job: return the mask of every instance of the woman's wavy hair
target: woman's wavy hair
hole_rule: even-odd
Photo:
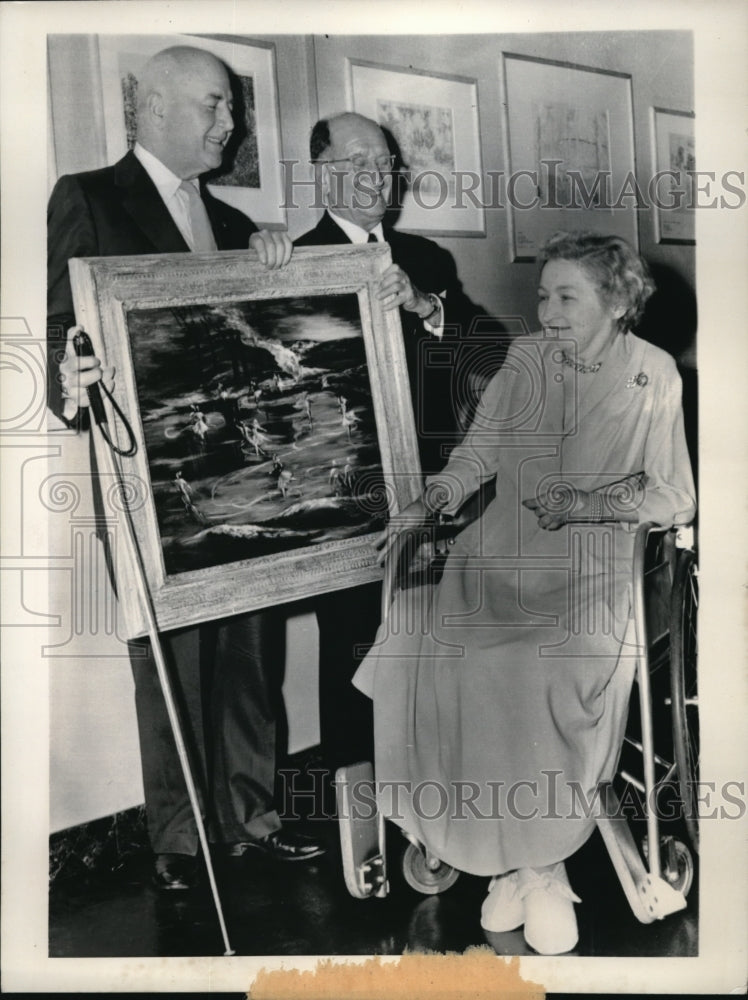
[[[646,302],[655,290],[655,286],[646,263],[623,238],[584,231],[556,232],[546,242],[540,251],[539,260],[541,269],[551,260],[566,260],[578,262],[597,286],[604,301],[610,306],[620,305],[625,306],[625,311],[618,321],[619,330],[625,331],[633,328],[642,316]]]

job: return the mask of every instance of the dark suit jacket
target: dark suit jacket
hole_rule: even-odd
[[[133,153],[129,151],[119,162],[103,169],[61,177],[53,189],[48,208],[48,299],[47,303],[48,353],[48,406],[57,415],[62,416],[63,403],[57,374],[66,339],[66,330],[74,323],[74,311],[67,264],[70,258],[180,252],[188,252],[189,248],[149,176]],[[203,188],[203,198],[219,250],[248,248],[249,237],[257,229],[248,217],[217,199]]]
[[[460,345],[468,337],[476,321],[484,312],[464,294],[451,254],[431,240],[385,227],[385,239],[390,245],[393,261],[407,273],[411,281],[421,292],[439,294],[444,304],[444,335],[441,342],[437,341],[415,313],[401,309],[400,314],[422,467],[425,473],[436,471],[443,466],[450,445],[454,444],[457,429],[456,408],[452,403],[455,390],[454,377]],[[350,243],[347,236],[326,211],[316,226],[295,241],[295,246],[332,245]]]

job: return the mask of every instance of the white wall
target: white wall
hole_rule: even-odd
[[[309,131],[316,118],[345,108],[345,57],[477,78],[484,170],[507,170],[499,94],[500,53],[508,51],[632,74],[637,168],[646,178],[652,171],[648,126],[650,105],[685,111],[693,110],[692,45],[689,34],[681,32],[620,32],[564,34],[431,36],[427,39],[404,36],[262,36],[275,44],[283,156],[307,164]],[[51,828],[56,830],[123,809],[143,801],[129,666],[121,642],[102,625],[112,600],[105,574],[99,573],[93,588],[98,597],[61,652],[51,660],[50,759]],[[96,42],[92,36],[51,36],[49,48],[51,135],[50,157],[57,175],[106,164]],[[439,239],[454,255],[461,278],[470,297],[499,315],[523,315],[531,328],[535,323],[535,265],[510,262],[506,210],[488,210],[485,236]],[[307,613],[289,621],[285,687],[291,753],[318,742],[316,621]],[[83,494],[77,510],[39,511],[49,517],[53,551],[61,552],[61,570],[49,600],[64,621],[70,621],[76,560],[71,549],[71,531],[80,540],[90,533]],[[641,252],[653,263],[665,265],[692,290],[695,286],[693,247],[655,245],[652,217],[645,210],[640,217]],[[65,443],[58,471],[77,483],[84,482],[87,459],[82,442],[67,434],[57,435]],[[289,212],[288,227],[294,237],[310,228],[318,214],[305,205]],[[691,346],[683,343],[681,360],[692,363]]]

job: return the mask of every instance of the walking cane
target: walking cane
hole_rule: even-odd
[[[204,858],[225,949],[224,956],[236,955],[229,941],[195,784],[159,636],[156,619],[141,552],[135,533],[127,497],[127,488],[117,456],[131,457],[137,449],[131,429],[127,425],[131,438],[131,447],[124,451],[112,442],[107,429],[108,418],[100,390],[100,383],[95,383],[87,389],[93,416],[91,427],[97,464],[102,471],[112,475],[119,491],[126,529],[125,536],[125,553],[135,580],[137,593],[153,651],[157,672],[189,797]],[[80,355],[94,354],[89,336],[81,331],[74,336],[75,352]],[[105,387],[104,390],[117,413],[124,419],[121,411]]]

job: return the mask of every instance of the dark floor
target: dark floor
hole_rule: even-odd
[[[254,852],[239,858],[216,858],[215,865],[231,944],[238,955],[399,954],[406,950],[462,951],[472,945],[490,943],[499,954],[516,955],[530,954],[520,930],[502,935],[484,934],[478,921],[488,880],[463,874],[446,894],[423,897],[404,883],[399,862],[405,840],[393,826],[388,829],[390,893],[386,898],[360,900],[350,897],[344,885],[336,821],[325,819],[299,825],[327,842],[328,854],[305,864],[272,862]],[[64,874],[53,879],[50,892],[49,949],[51,957],[134,956],[201,956],[222,954],[224,949],[206,879],[193,892],[160,892],[150,884],[150,861],[145,849],[133,849],[114,871]],[[697,885],[690,890],[687,910],[650,925],[641,925],[632,915],[598,833],[567,864],[571,884],[584,901],[577,908],[581,941],[574,954],[585,956],[695,956],[698,952],[697,924],[698,902]]]

